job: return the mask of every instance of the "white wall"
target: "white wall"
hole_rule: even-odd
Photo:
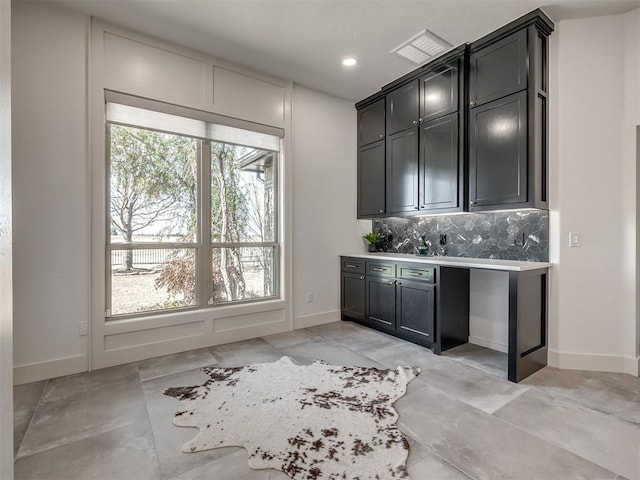
[[[635,127],[638,122],[638,72],[637,11],[628,14],[559,22],[551,39],[551,150],[551,214],[553,231],[551,260],[557,262],[551,277],[550,362],[561,367],[619,371],[637,374],[636,343],[636,214],[636,181]],[[571,231],[582,232],[582,247],[568,248],[569,235]]]
[[[88,349],[87,338],[78,336],[78,323],[90,319],[91,257],[91,194],[87,140],[87,39],[88,17],[45,3],[18,2],[14,8],[14,79],[18,87],[14,91],[15,188],[16,270],[15,286],[16,318],[14,351],[16,383],[85,370],[87,366]],[[295,253],[293,277],[295,288],[292,301],[297,327],[339,319],[339,281],[338,254],[363,249],[360,224],[356,219],[355,109],[351,103],[302,87],[296,87],[292,119],[292,146],[285,159],[292,164],[293,249]],[[224,341],[223,326],[239,332],[242,318],[216,320],[216,328],[209,328],[218,342]],[[145,345],[141,355],[152,356],[152,346]],[[314,303],[306,303],[306,292],[314,292]],[[120,361],[126,361],[133,353],[127,351]],[[370,230],[370,222],[363,222],[362,230]],[[128,325],[116,325],[117,335]],[[184,342],[175,349],[189,348]],[[211,322],[203,317],[197,321]]]
[[[13,479],[13,416],[12,325],[12,260],[11,157],[11,2],[1,0],[0,5],[0,406],[0,475],[0,479]]]
[[[356,113],[353,103],[295,84],[293,95],[293,259],[293,304],[294,329],[310,325],[339,319],[340,298],[339,263],[338,255],[363,251],[364,245],[361,236],[372,228],[370,221],[359,222],[356,218]],[[313,303],[307,303],[307,293],[313,293]]]
[[[78,323],[89,319],[90,284],[90,239],[86,110],[86,43],[88,18],[52,6],[17,1],[13,6],[13,84],[14,252],[14,358],[17,382],[25,365],[57,360],[77,371],[87,369],[87,337],[78,336]]]

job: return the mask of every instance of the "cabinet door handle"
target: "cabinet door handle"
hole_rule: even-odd
[[[384,269],[379,267],[373,267],[372,270],[375,271],[381,272],[385,270]]]
[[[379,134],[379,138],[381,139],[385,137],[384,136],[383,134]]]
[[[420,123],[418,124],[422,124],[423,122],[423,118],[419,118],[418,122]]]
[[[379,213],[383,213],[384,211],[385,210],[381,209],[380,208]]]
[[[392,282],[388,282],[388,285],[393,285],[397,283],[394,281],[390,281]]]
[[[398,281],[394,282],[396,283],[396,285],[400,286],[403,284],[400,282],[396,282]]]
[[[471,101],[470,103],[470,107],[474,107],[478,104],[474,101]]]
[[[418,272],[407,272],[406,274],[414,276],[423,276],[423,274]]]
[[[412,123],[414,124],[412,125],[417,125],[418,124],[418,120],[414,120]]]
[[[357,265],[349,264],[344,265],[348,268],[357,268]]]
[[[359,279],[362,280],[366,277],[363,276],[360,276]]]
[[[474,201],[470,201],[469,204],[471,205],[475,205],[476,202]]]
[[[427,208],[426,207],[425,205],[422,205],[418,208],[423,209]]]

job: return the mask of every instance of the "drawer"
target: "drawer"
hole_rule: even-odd
[[[364,274],[365,272],[365,262],[363,259],[353,258],[341,258],[341,265],[342,271],[347,272],[357,273]]]
[[[396,265],[393,263],[373,261],[366,261],[366,274],[369,275],[388,276],[395,277]]]
[[[397,276],[400,278],[427,282],[431,283],[435,283],[435,268],[426,268],[411,266],[404,266],[399,263]]]

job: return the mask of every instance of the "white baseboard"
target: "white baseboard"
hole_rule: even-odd
[[[624,368],[623,372],[640,378],[640,356],[636,357],[624,357]]]
[[[625,357],[617,355],[572,353],[548,350],[548,364],[559,369],[581,370],[620,373],[626,373],[634,376],[638,376],[640,368],[640,358],[636,357]]]
[[[492,340],[474,336],[469,336],[468,342],[477,345],[493,350],[499,351],[503,353],[508,353],[508,345],[496,342]]]
[[[295,318],[293,328],[298,329],[305,328],[334,322],[340,320],[340,310],[335,310],[317,314],[307,315]]]
[[[16,366],[13,369],[14,385],[19,385],[32,382],[88,371],[88,359],[86,355],[75,356],[48,361]]]

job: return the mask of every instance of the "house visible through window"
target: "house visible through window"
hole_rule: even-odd
[[[278,261],[279,257],[277,181],[280,137],[117,104],[107,103],[108,184],[107,284],[106,301],[108,318],[205,307],[214,305],[270,299],[279,296]]]

